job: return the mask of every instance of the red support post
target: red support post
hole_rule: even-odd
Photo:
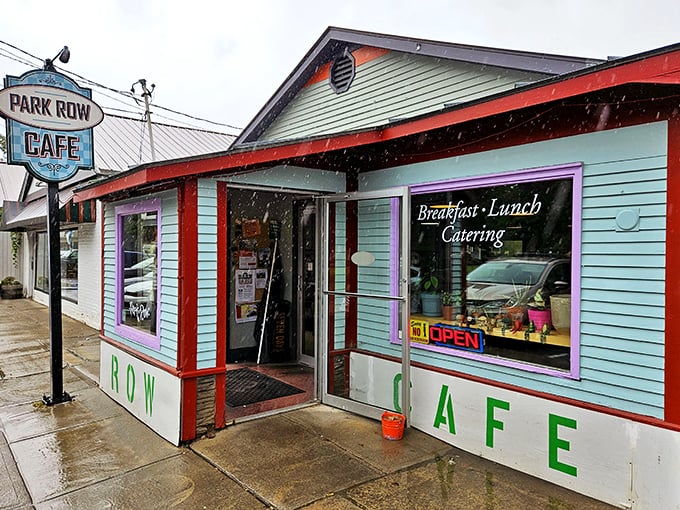
[[[680,288],[677,284],[680,279],[680,264],[674,262],[680,259],[680,118],[673,116],[668,123],[668,137],[666,235],[665,319],[665,385],[664,420],[673,424],[680,425]]]
[[[178,368],[180,373],[193,372],[197,370],[197,326],[198,228],[197,216],[198,208],[198,184],[196,178],[181,183],[178,189],[179,216],[179,307],[181,311],[178,315]],[[194,439],[196,434],[196,422],[197,382],[196,378],[182,378],[182,398],[181,441]]]
[[[216,367],[223,369],[221,373],[215,375],[215,428],[219,429],[225,427],[226,397],[226,367],[228,324],[228,295],[229,291],[228,270],[229,251],[228,238],[228,191],[226,182],[219,181],[217,185],[217,300],[216,356]]]

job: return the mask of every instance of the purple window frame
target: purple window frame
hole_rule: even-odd
[[[496,358],[485,354],[411,342],[411,348],[429,351],[455,357],[459,357],[531,372],[571,379],[580,379],[580,279],[582,200],[582,162],[508,172],[505,173],[456,179],[409,186],[411,194],[416,195],[446,191],[514,184],[538,181],[561,179],[572,179],[571,282],[571,317],[570,370],[566,371],[540,366],[505,358]],[[390,341],[394,344],[401,344],[396,316],[394,307],[390,322]],[[399,261],[398,243],[391,243],[391,261]],[[399,239],[399,222],[395,222],[393,216],[391,239]],[[394,289],[398,283],[394,276],[398,271],[392,271]],[[410,295],[405,302],[410,303]]]
[[[160,315],[161,277],[161,201],[159,197],[115,207],[115,296],[116,310],[114,332],[124,338],[155,350],[160,350]],[[157,243],[156,252],[157,256],[156,315],[156,335],[152,335],[121,323],[124,293],[123,288],[123,275],[124,263],[122,235],[122,217],[134,214],[140,214],[147,212],[157,212]]]

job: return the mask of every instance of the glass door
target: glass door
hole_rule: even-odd
[[[377,192],[350,193],[322,198],[323,218],[322,236],[319,329],[323,344],[322,397],[325,403],[378,419],[383,410],[395,410],[406,415],[408,424],[409,399],[410,373],[409,341],[401,342],[408,330],[408,311],[407,301],[409,277],[410,199],[408,187]],[[385,398],[385,386],[379,392],[376,385],[388,385],[395,388],[395,397]]]

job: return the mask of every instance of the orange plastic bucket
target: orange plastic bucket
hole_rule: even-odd
[[[385,411],[382,415],[382,434],[385,439],[392,440],[401,440],[403,436],[405,421],[405,416],[401,414],[388,411]]]

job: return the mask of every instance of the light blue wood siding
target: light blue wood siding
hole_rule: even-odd
[[[392,262],[390,258],[391,210],[391,198],[363,200],[358,203],[358,224],[360,228],[358,238],[358,250],[370,252],[376,259],[374,263],[368,266],[358,267],[357,283],[359,294],[381,295],[385,296],[390,295],[390,267]],[[358,302],[358,348],[375,352],[385,352],[385,337],[389,330],[390,318],[390,301],[361,298]]]
[[[197,369],[216,367],[217,323],[217,202],[217,191],[216,180],[199,180],[198,185],[198,266],[197,329]]]
[[[451,61],[444,61],[431,57],[394,52],[390,52],[357,67],[354,80],[348,92],[336,94],[326,80],[305,87],[290,102],[259,139],[267,141],[341,132],[386,124],[390,119],[410,117],[442,109],[446,103],[463,103],[514,88],[517,82],[535,81],[546,76],[538,74]]]
[[[145,197],[145,199],[161,197],[161,258],[160,262],[161,280],[159,313],[160,311],[160,349],[156,351],[138,343],[130,341],[116,334],[114,330],[116,319],[115,312],[115,207],[132,201],[124,201],[107,204],[104,209],[103,291],[104,297],[104,306],[103,319],[105,335],[130,347],[141,353],[175,368],[177,357],[177,318],[180,312],[178,308],[178,203],[175,191]]]
[[[428,162],[372,172],[360,180],[366,191],[387,187],[496,173],[579,161],[583,162],[581,278],[580,380],[555,377],[453,356],[438,355],[413,348],[412,359],[432,365],[556,395],[659,418],[663,417],[664,389],[664,296],[666,220],[667,123],[659,122],[650,124],[571,137],[454,158]],[[640,230],[617,231],[615,217],[623,209],[640,209]],[[386,334],[381,343],[388,348]]]
[[[251,172],[240,175],[227,176],[221,179],[229,183],[238,183],[250,185],[268,186],[274,188],[278,187],[286,189],[292,189],[333,192],[341,192],[345,190],[345,174],[340,172],[313,169],[290,166],[278,166]]]
[[[347,271],[346,264],[347,259],[346,254],[346,220],[347,216],[345,203],[339,202],[330,206],[334,208],[335,215],[334,232],[334,238],[331,240],[335,254],[334,261],[334,265],[331,269],[333,277],[333,290],[342,292],[346,292]],[[346,315],[345,298],[341,297],[333,297],[332,299],[334,313],[333,322],[330,326],[333,330],[334,349],[341,349],[346,347],[345,343],[347,338],[345,330],[346,322]]]
[[[391,260],[390,245],[392,232],[390,223],[391,217],[391,198],[359,200],[357,212],[359,229],[357,241],[357,250],[361,252],[370,252],[376,260],[368,266],[357,266],[357,292],[362,295],[387,296],[392,295],[390,274],[393,267],[398,267],[398,260]],[[385,342],[390,327],[390,301],[367,297],[347,298],[357,300],[357,348],[383,354],[398,355],[400,348]],[[346,292],[346,245],[347,241],[346,216],[346,203],[335,203],[335,263],[334,272],[335,291]],[[334,330],[335,348],[340,349],[345,347],[346,336],[345,332],[347,308],[343,297],[337,297],[334,309]]]

